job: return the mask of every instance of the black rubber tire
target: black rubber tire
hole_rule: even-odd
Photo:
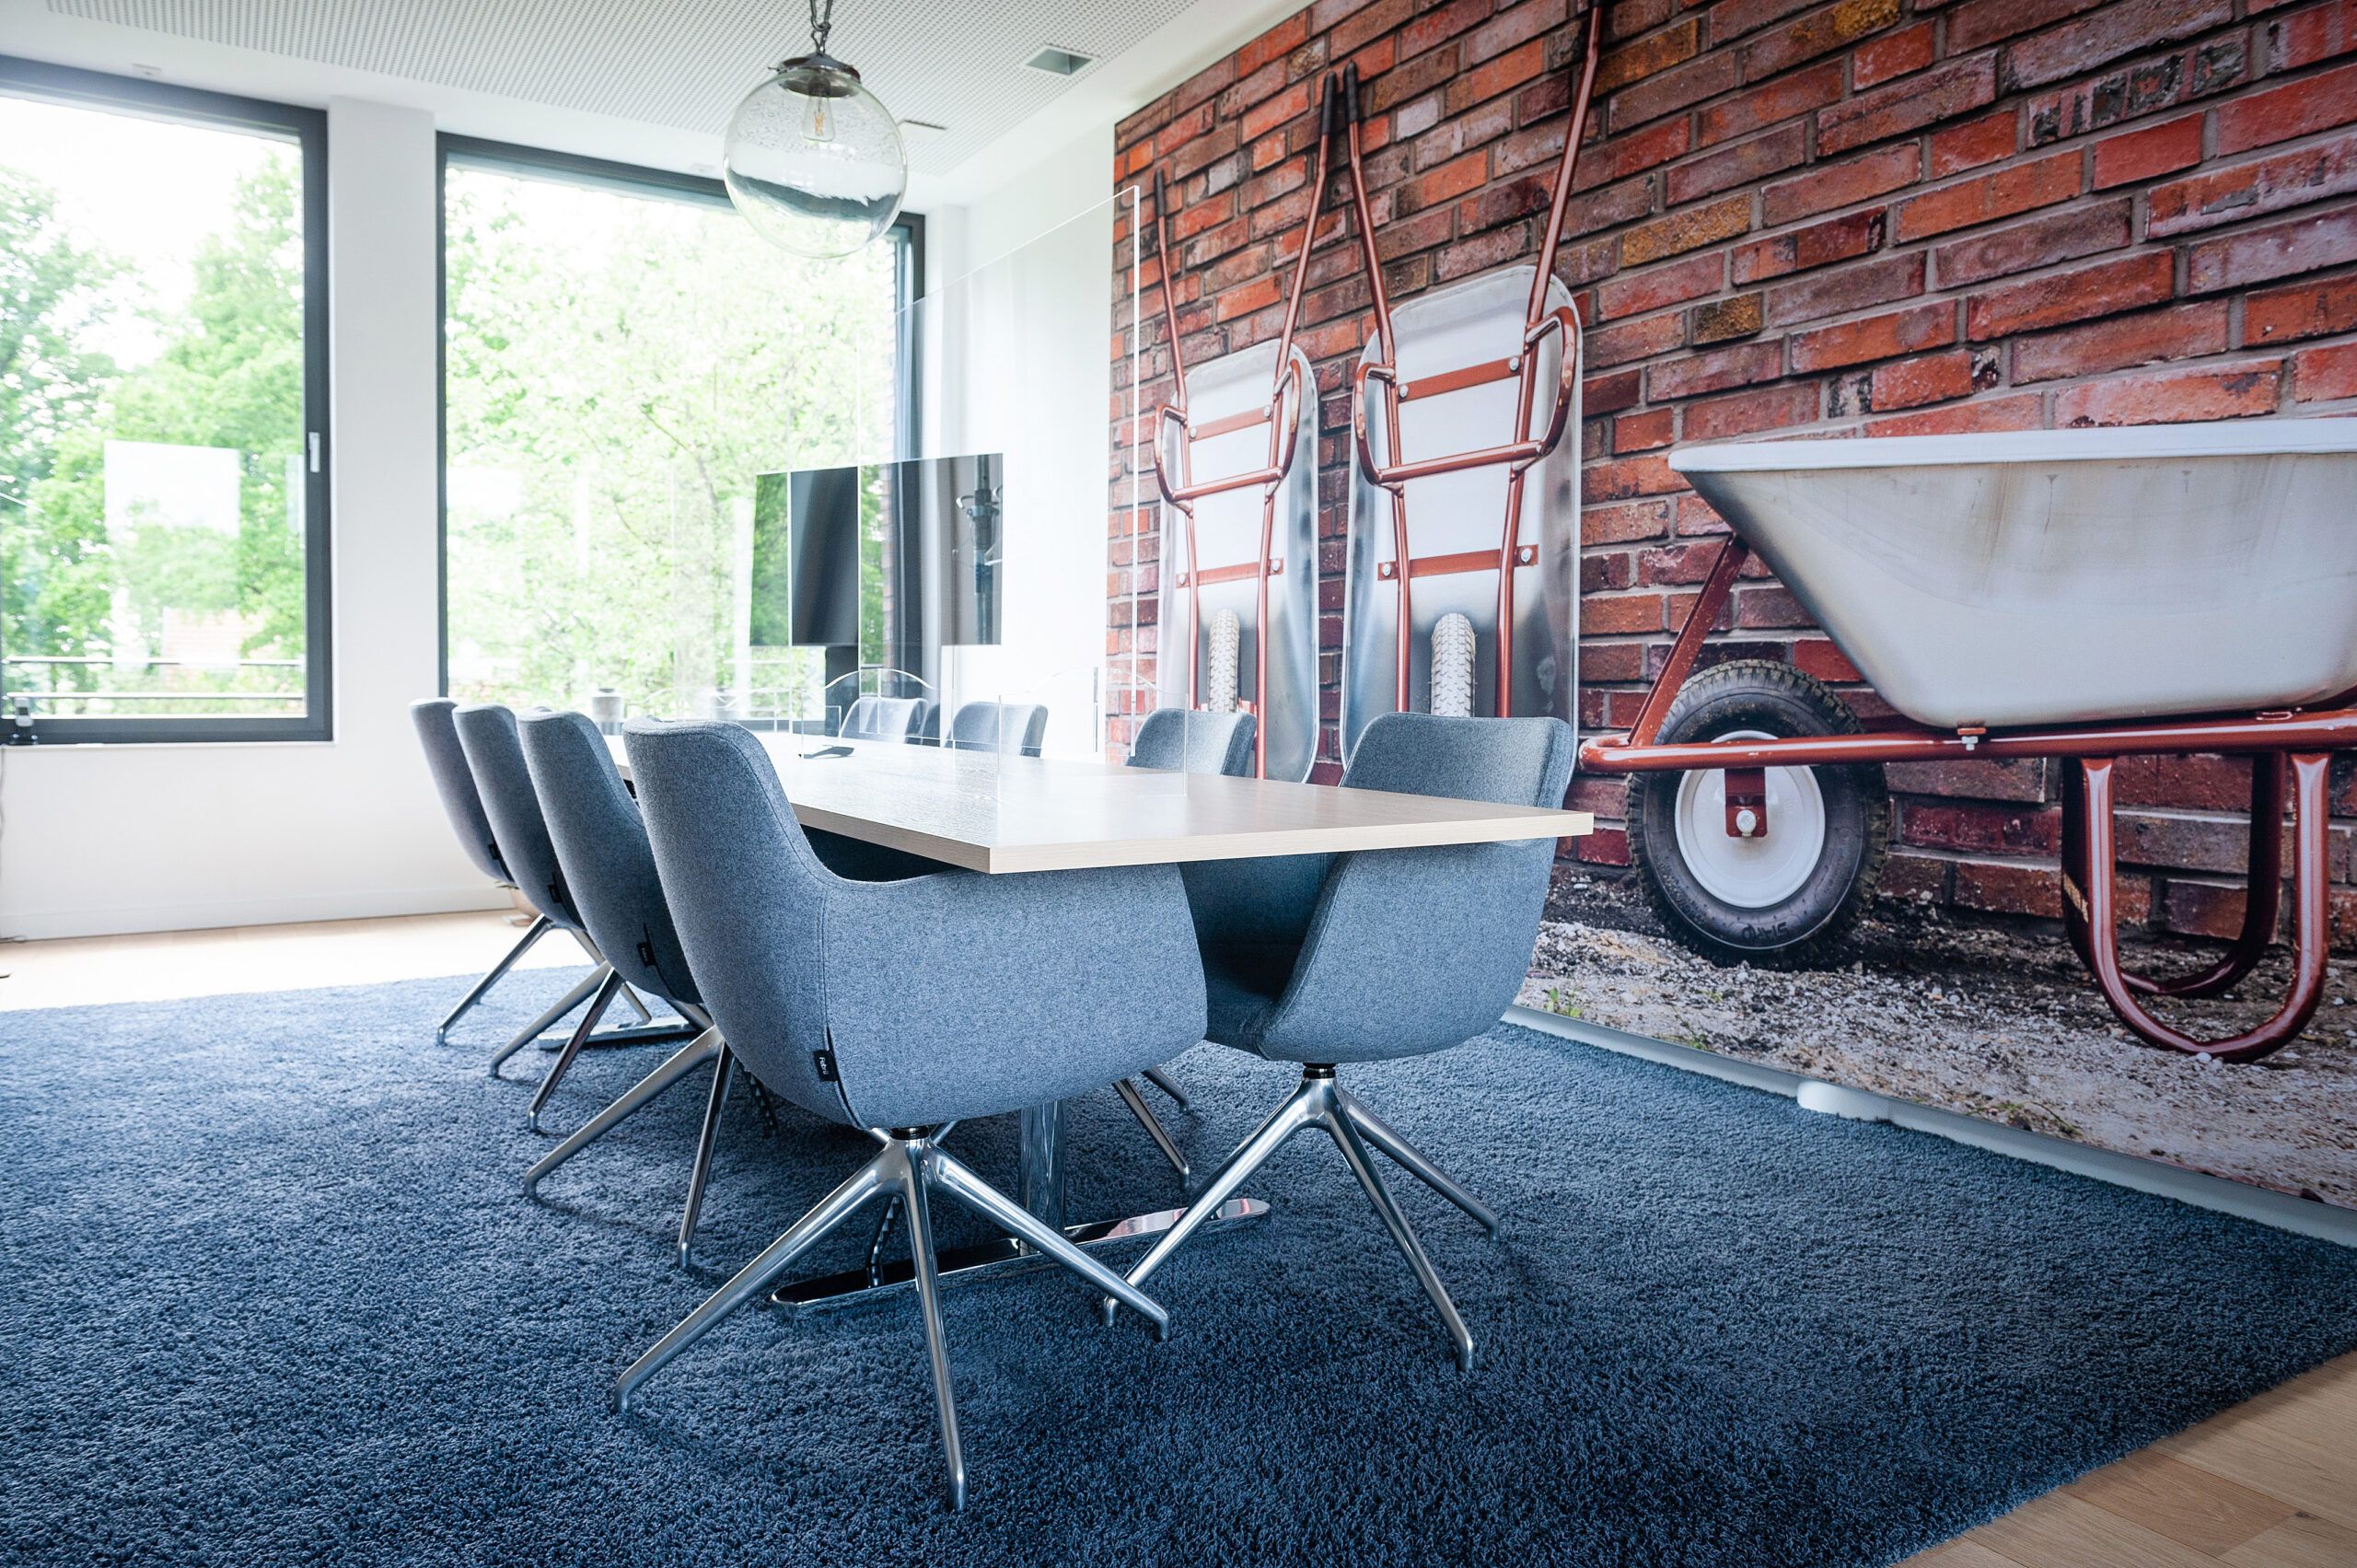
[[[1763,909],[1743,909],[1714,898],[1694,877],[1678,846],[1675,820],[1682,772],[1632,774],[1626,809],[1630,852],[1647,901],[1682,943],[1716,963],[1804,969],[1825,961],[1873,898],[1888,850],[1891,811],[1882,767],[1875,763],[1812,769],[1826,811],[1826,842],[1817,864],[1803,885],[1783,901]],[[1659,738],[1666,744],[1703,742],[1736,731],[1760,731],[1779,738],[1857,733],[1862,726],[1828,686],[1788,665],[1764,659],[1721,664],[1689,679],[1672,703]]]

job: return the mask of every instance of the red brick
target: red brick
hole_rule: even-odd
[[[2244,302],[2244,343],[2254,345],[2357,330],[2357,277],[2347,276],[2251,295]]]
[[[2357,64],[2338,68],[2281,87],[2247,95],[2224,103],[2214,111],[2217,155],[2226,156],[2357,121]]]
[[[1671,401],[1777,378],[1782,373],[1782,343],[1744,344],[1715,350],[1655,365],[1648,374],[1648,391],[1653,401]]]
[[[2016,112],[2009,107],[1960,125],[1934,131],[1930,139],[1930,173],[1935,180],[2013,156],[2019,141]]]
[[[2171,253],[2161,250],[1995,288],[1972,296],[1967,307],[1967,336],[1976,342],[2036,331],[2162,303],[2173,296],[2175,263]]]
[[[1584,506],[1580,514],[1582,544],[1585,547],[1666,537],[1671,524],[1671,504],[1666,500],[1639,500],[1612,505]]]
[[[1809,8],[1820,0],[1720,0],[1709,12],[1710,35],[1713,41],[1722,42]]]
[[[1675,437],[1675,410],[1661,409],[1640,413],[1625,413],[1613,422],[1613,450],[1618,454],[1657,449],[1671,444]]]
[[[1582,606],[1582,627],[1584,633],[1603,634],[1657,632],[1665,629],[1665,596],[1657,592],[1589,598]]]
[[[1898,21],[1900,12],[1898,0],[1840,0],[1840,4],[1814,12],[1762,36],[1743,47],[1744,79],[1760,80],[1854,42]]]
[[[2131,237],[2132,202],[2122,197],[2093,204],[2076,203],[2040,218],[1948,242],[1934,251],[1934,274],[1939,287],[1963,286],[2126,246]]]
[[[2229,319],[2225,301],[2180,305],[2024,339],[2014,346],[2014,380],[2017,385],[2115,370],[2158,362],[2222,352],[2226,348]]]
[[[1843,215],[1811,226],[1777,235],[1738,247],[1732,257],[1732,279],[1738,285],[1767,280],[1865,254],[1880,247],[1886,231],[1886,213],[1879,209]]]
[[[1527,0],[1475,29],[1466,41],[1466,58],[1476,64],[1505,52],[1527,40],[1539,36],[1562,26],[1570,9],[1566,0]]]
[[[1609,103],[1609,123],[1614,133],[1689,108],[1701,101],[1729,90],[1736,85],[1736,58],[1732,51],[1714,51],[1674,69],[1651,77],[1619,93]]]
[[[2006,50],[2003,89],[2010,93],[2084,75],[2124,55],[2163,43],[2194,37],[2233,20],[2233,0],[2112,0],[2075,20]]]
[[[2295,401],[2302,402],[2341,400],[2357,396],[2357,344],[2343,343],[2303,350],[2294,355],[2293,383]]]
[[[1855,683],[1864,678],[1833,643],[1823,638],[1802,638],[1793,645],[1792,661],[1795,668],[1820,679],[1839,683]]]
[[[2000,862],[1965,860],[1955,863],[1954,902],[1964,907],[1991,912],[2059,919],[2062,911],[2059,872],[2055,866],[2033,862]]]
[[[1838,59],[1775,80],[1701,110],[1696,117],[1699,145],[1710,145],[1838,102],[1844,95],[1843,66]]]
[[[2357,132],[2314,145],[2276,155],[2232,168],[2200,173],[2154,188],[2148,197],[2148,232],[2156,238],[2212,227],[2357,190]]]
[[[1900,805],[1898,836],[1902,842],[1922,847],[2051,854],[2059,848],[2060,814],[2038,807],[1995,803],[1907,800]]]
[[[1583,385],[1582,407],[1585,413],[1591,416],[1611,413],[1634,405],[1639,401],[1642,389],[1642,373],[1631,370],[1589,378]]]
[[[1871,374],[1870,404],[1876,411],[1897,411],[1968,396],[1975,390],[1975,357],[1969,351],[1958,350],[1879,366]]]
[[[1762,194],[1764,221],[1772,227],[1837,208],[1850,206],[1915,182],[1921,172],[1920,149],[1912,142],[1896,145],[1844,162],[1818,166],[1805,174],[1768,187]]]
[[[1955,342],[1956,308],[1945,300],[1794,335],[1791,344],[1791,361],[1794,373],[1817,371],[1895,357]]]
[[[1949,47],[1952,52],[1962,53],[2074,17],[2102,4],[2104,0],[1976,0],[1956,7],[1948,17]]]
[[[2040,805],[2046,798],[2046,761],[2038,759],[2000,761],[1973,759],[1886,765],[1887,783],[1894,793]]]
[[[1655,457],[1636,457],[1623,460],[1589,464],[1583,471],[1583,501],[1587,504],[1601,504],[1646,496],[1675,494],[1687,488],[1684,480],[1670,469],[1666,459]]]
[[[2188,250],[2188,291],[2196,294],[2236,287],[2357,260],[2357,206],[2345,208],[2199,243]]]
[[[1982,397],[1945,407],[1871,421],[1864,426],[1867,434],[1874,436],[2017,431],[2042,427],[2044,397],[2034,392],[2004,397]]]
[[[1584,146],[1574,178],[1575,192],[1630,177],[1685,155],[1692,146],[1691,122],[1681,118]],[[1554,161],[1560,155],[1564,126],[1561,121],[1552,121],[1533,134],[1518,134],[1501,144],[1496,158],[1497,171],[1502,176],[1527,167],[1545,166],[1551,180]]]
[[[1984,55],[1942,66],[1926,75],[1875,89],[1817,112],[1818,156],[1840,153],[1909,133],[1991,103],[1996,95],[1994,57]]]
[[[1620,260],[1623,266],[1633,266],[1688,251],[1745,233],[1751,226],[1751,203],[1749,196],[1738,195],[1703,206],[1686,209],[1632,228],[1621,238]]]
[[[1668,314],[1618,323],[1586,333],[1585,343],[1586,364],[1593,368],[1602,368],[1647,358],[1684,345],[1684,320],[1681,315]]]
[[[2121,757],[2114,769],[2118,798],[2122,807],[2158,807],[2183,809],[2245,810],[2250,799],[2251,769],[2247,760],[2217,756],[2149,757]]]
[[[1928,66],[1934,59],[1935,26],[1927,20],[1862,45],[1852,57],[1853,86],[1862,90]]]
[[[1817,273],[1770,289],[1766,316],[1769,324],[1781,325],[1864,309],[1922,293],[1925,273],[1923,255],[1919,252],[1892,256]]]
[[[1701,18],[1689,17],[1675,26],[1651,34],[1635,42],[1606,52],[1598,65],[1593,91],[1605,96],[1621,87],[1693,59],[1703,47]]]
[[[2095,144],[2093,189],[2099,191],[2155,178],[2193,167],[2201,160],[2203,116],[2196,112],[2140,131],[2106,138]]]
[[[1724,296],[1694,308],[1689,314],[1689,343],[1698,348],[1759,333],[1764,326],[1764,296],[1758,292],[1735,296]]]
[[[1796,122],[1763,135],[1710,153],[1670,169],[1666,179],[1666,202],[1678,204],[1738,186],[1753,184],[1771,175],[1799,166],[1806,157],[1805,125]]]
[[[2275,412],[2279,403],[2282,360],[2265,360],[2221,371],[2191,370],[2087,384],[2064,389],[2056,396],[2055,423],[2058,427],[2159,424],[2234,418]]]
[[[2262,33],[2264,61],[2270,73],[2292,70],[2357,50],[2357,0],[2332,0],[2266,24]]]
[[[1707,399],[1684,405],[1684,436],[1688,441],[1717,440],[1812,423],[1818,417],[1818,389],[1813,384],[1789,383]]]
[[[1895,210],[1894,238],[1901,243],[2004,217],[2071,199],[2080,192],[2083,157],[2075,149],[2034,161],[1994,171],[1899,203]]]
[[[1235,61],[1235,69],[1247,75],[1288,53],[1306,41],[1308,33],[1309,14],[1306,9],[1274,25],[1238,50]]]

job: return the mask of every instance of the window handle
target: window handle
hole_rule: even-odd
[[[321,444],[319,433],[314,431],[308,433],[308,447],[309,472],[316,474],[321,471]]]

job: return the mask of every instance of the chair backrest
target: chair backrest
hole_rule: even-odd
[[[988,750],[1038,757],[1041,752],[1048,713],[1045,705],[980,701],[963,703],[954,714],[948,744],[954,749]]]
[[[1327,870],[1289,985],[1261,1049],[1292,1060],[1350,1061],[1411,1054],[1459,1043],[1493,1026],[1523,981],[1547,895],[1556,841],[1548,837],[1504,842],[1344,854]],[[1562,807],[1572,775],[1575,741],[1572,727],[1556,718],[1444,718],[1417,713],[1378,715],[1363,732],[1343,786],[1552,808]]]
[[[1252,714],[1240,711],[1219,713],[1164,707],[1149,714],[1141,725],[1127,761],[1129,766],[1195,773],[1243,776],[1249,772],[1256,722]]]
[[[845,714],[838,731],[840,737],[896,741],[911,741],[918,736],[924,717],[925,701],[920,698],[890,698],[865,695],[856,698]]]
[[[593,722],[579,713],[531,713],[518,721],[522,749],[568,894],[598,949],[631,985],[677,1003],[700,1001],[662,889],[641,812],[623,784],[605,739]]]
[[[452,717],[482,804],[516,889],[541,913],[559,925],[574,931],[586,930],[578,912],[570,900],[522,750],[515,714],[504,705],[475,704],[459,707]]]
[[[451,717],[458,704],[446,697],[413,702],[409,709],[438,796],[454,832],[472,865],[489,879],[504,885],[512,885],[515,879],[502,862],[499,849]]]

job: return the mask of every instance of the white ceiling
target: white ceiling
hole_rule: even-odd
[[[732,108],[776,60],[808,48],[806,0],[0,0],[0,49],[108,70],[146,65],[167,79],[266,95],[272,81],[284,97],[374,96],[434,108],[446,129],[681,168],[709,167]],[[947,128],[911,141],[913,199],[970,200],[1068,139],[1128,111],[1306,0],[838,0],[830,52],[857,66],[869,87],[899,116]],[[1097,63],[1071,78],[1031,70],[1022,63],[1046,45],[1096,57]]]

